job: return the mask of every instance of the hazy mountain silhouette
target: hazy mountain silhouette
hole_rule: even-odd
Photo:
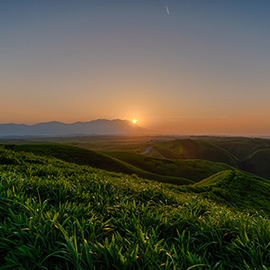
[[[64,123],[56,121],[40,123],[34,124],[35,125],[17,124],[12,123],[10,124],[0,124],[0,136],[56,136],[79,135],[140,135],[150,133],[147,129],[141,127],[127,120],[123,120],[117,119],[113,120],[100,119],[87,122],[77,122],[69,124]]]

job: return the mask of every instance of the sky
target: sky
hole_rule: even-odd
[[[264,0],[118,0],[1,0],[0,11],[0,123],[17,123],[34,124],[39,122],[58,121],[69,123],[99,119],[137,119],[139,125],[152,130],[169,134],[232,135],[270,135],[270,0]]]

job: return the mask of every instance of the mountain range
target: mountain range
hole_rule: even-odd
[[[9,123],[11,124],[0,124],[0,137],[15,136],[57,136],[80,135],[142,135],[150,132],[146,129],[141,127],[127,120],[113,119],[115,120],[99,119],[86,122],[77,122],[69,124],[61,122],[56,121],[39,123],[33,125],[19,124]]]

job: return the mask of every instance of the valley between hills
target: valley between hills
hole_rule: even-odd
[[[24,138],[1,139],[0,156],[1,198],[0,215],[1,219],[0,262],[1,269],[270,269],[270,167],[270,140],[259,138],[195,136],[187,137],[157,136],[75,136],[71,137]]]

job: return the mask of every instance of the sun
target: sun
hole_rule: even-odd
[[[137,124],[137,119],[134,119],[132,120],[133,124]]]

